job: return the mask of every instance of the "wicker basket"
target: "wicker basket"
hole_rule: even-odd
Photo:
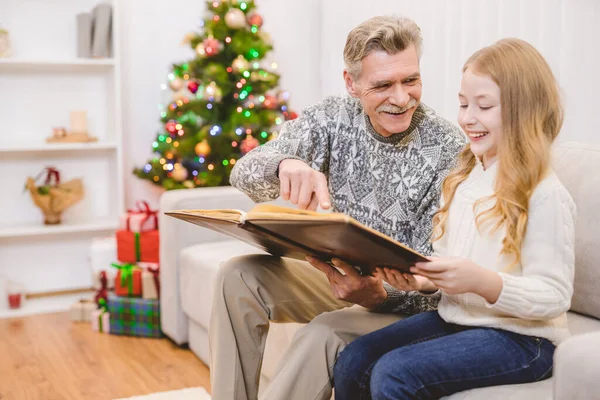
[[[44,215],[44,223],[49,225],[61,223],[61,217],[62,213],[65,209],[81,200],[84,195],[83,183],[81,179],[74,179],[61,184],[56,170],[52,169],[47,169],[48,175],[46,179],[46,184],[39,186],[36,183],[36,179],[29,177],[26,183],[26,187],[30,194],[33,201],[41,210]],[[50,172],[56,172],[55,182],[50,185]]]

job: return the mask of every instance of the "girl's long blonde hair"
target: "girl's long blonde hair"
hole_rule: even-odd
[[[504,39],[478,51],[469,58],[463,68],[463,72],[469,69],[478,74],[488,76],[499,86],[503,135],[498,150],[498,166],[494,189],[495,205],[476,216],[478,229],[486,222],[494,222],[491,233],[504,226],[506,231],[501,253],[515,256],[509,268],[521,262],[521,247],[526,231],[528,216],[529,199],[533,191],[549,170],[551,145],[561,128],[564,117],[557,83],[549,65],[540,53],[528,43],[519,39]],[[442,188],[444,203],[433,219],[433,241],[443,237],[449,208],[457,188],[468,176],[476,164],[476,159],[468,144],[459,156],[457,167],[444,180]],[[490,198],[477,200],[474,206],[474,211],[481,202]]]

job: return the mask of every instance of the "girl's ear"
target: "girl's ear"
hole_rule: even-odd
[[[356,82],[352,77],[350,73],[345,69],[344,68],[343,75],[345,86],[347,91],[350,96],[357,98],[359,97],[357,88],[356,87],[357,83]]]

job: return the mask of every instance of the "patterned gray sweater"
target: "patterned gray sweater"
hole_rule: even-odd
[[[285,123],[277,138],[249,152],[236,163],[230,178],[231,184],[245,193],[256,202],[275,200],[279,195],[278,165],[282,160],[292,158],[301,160],[327,176],[333,211],[347,214],[360,222],[393,238],[426,255],[431,254],[430,234],[432,217],[438,207],[441,183],[467,141],[459,129],[422,104],[417,109],[408,130],[386,138],[375,131],[357,99],[345,96],[328,98],[304,110],[300,118]],[[417,292],[403,292],[384,283],[389,298],[378,311],[411,314],[436,308],[439,298],[435,296],[424,296]]]

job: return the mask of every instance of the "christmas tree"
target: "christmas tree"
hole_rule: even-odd
[[[161,114],[162,127],[153,145],[156,156],[143,167],[134,169],[134,174],[168,190],[173,189],[228,185],[230,172],[237,160],[247,152],[275,137],[281,124],[286,120],[293,119],[298,115],[288,109],[288,93],[277,89],[280,77],[275,71],[277,67],[274,62],[266,66],[265,56],[273,49],[269,35],[262,30],[263,18],[258,14],[253,0],[216,0],[207,2],[207,16],[201,24],[200,32],[187,34],[183,41],[195,51],[195,58],[182,64],[174,64],[172,72],[168,76],[169,100]]]

